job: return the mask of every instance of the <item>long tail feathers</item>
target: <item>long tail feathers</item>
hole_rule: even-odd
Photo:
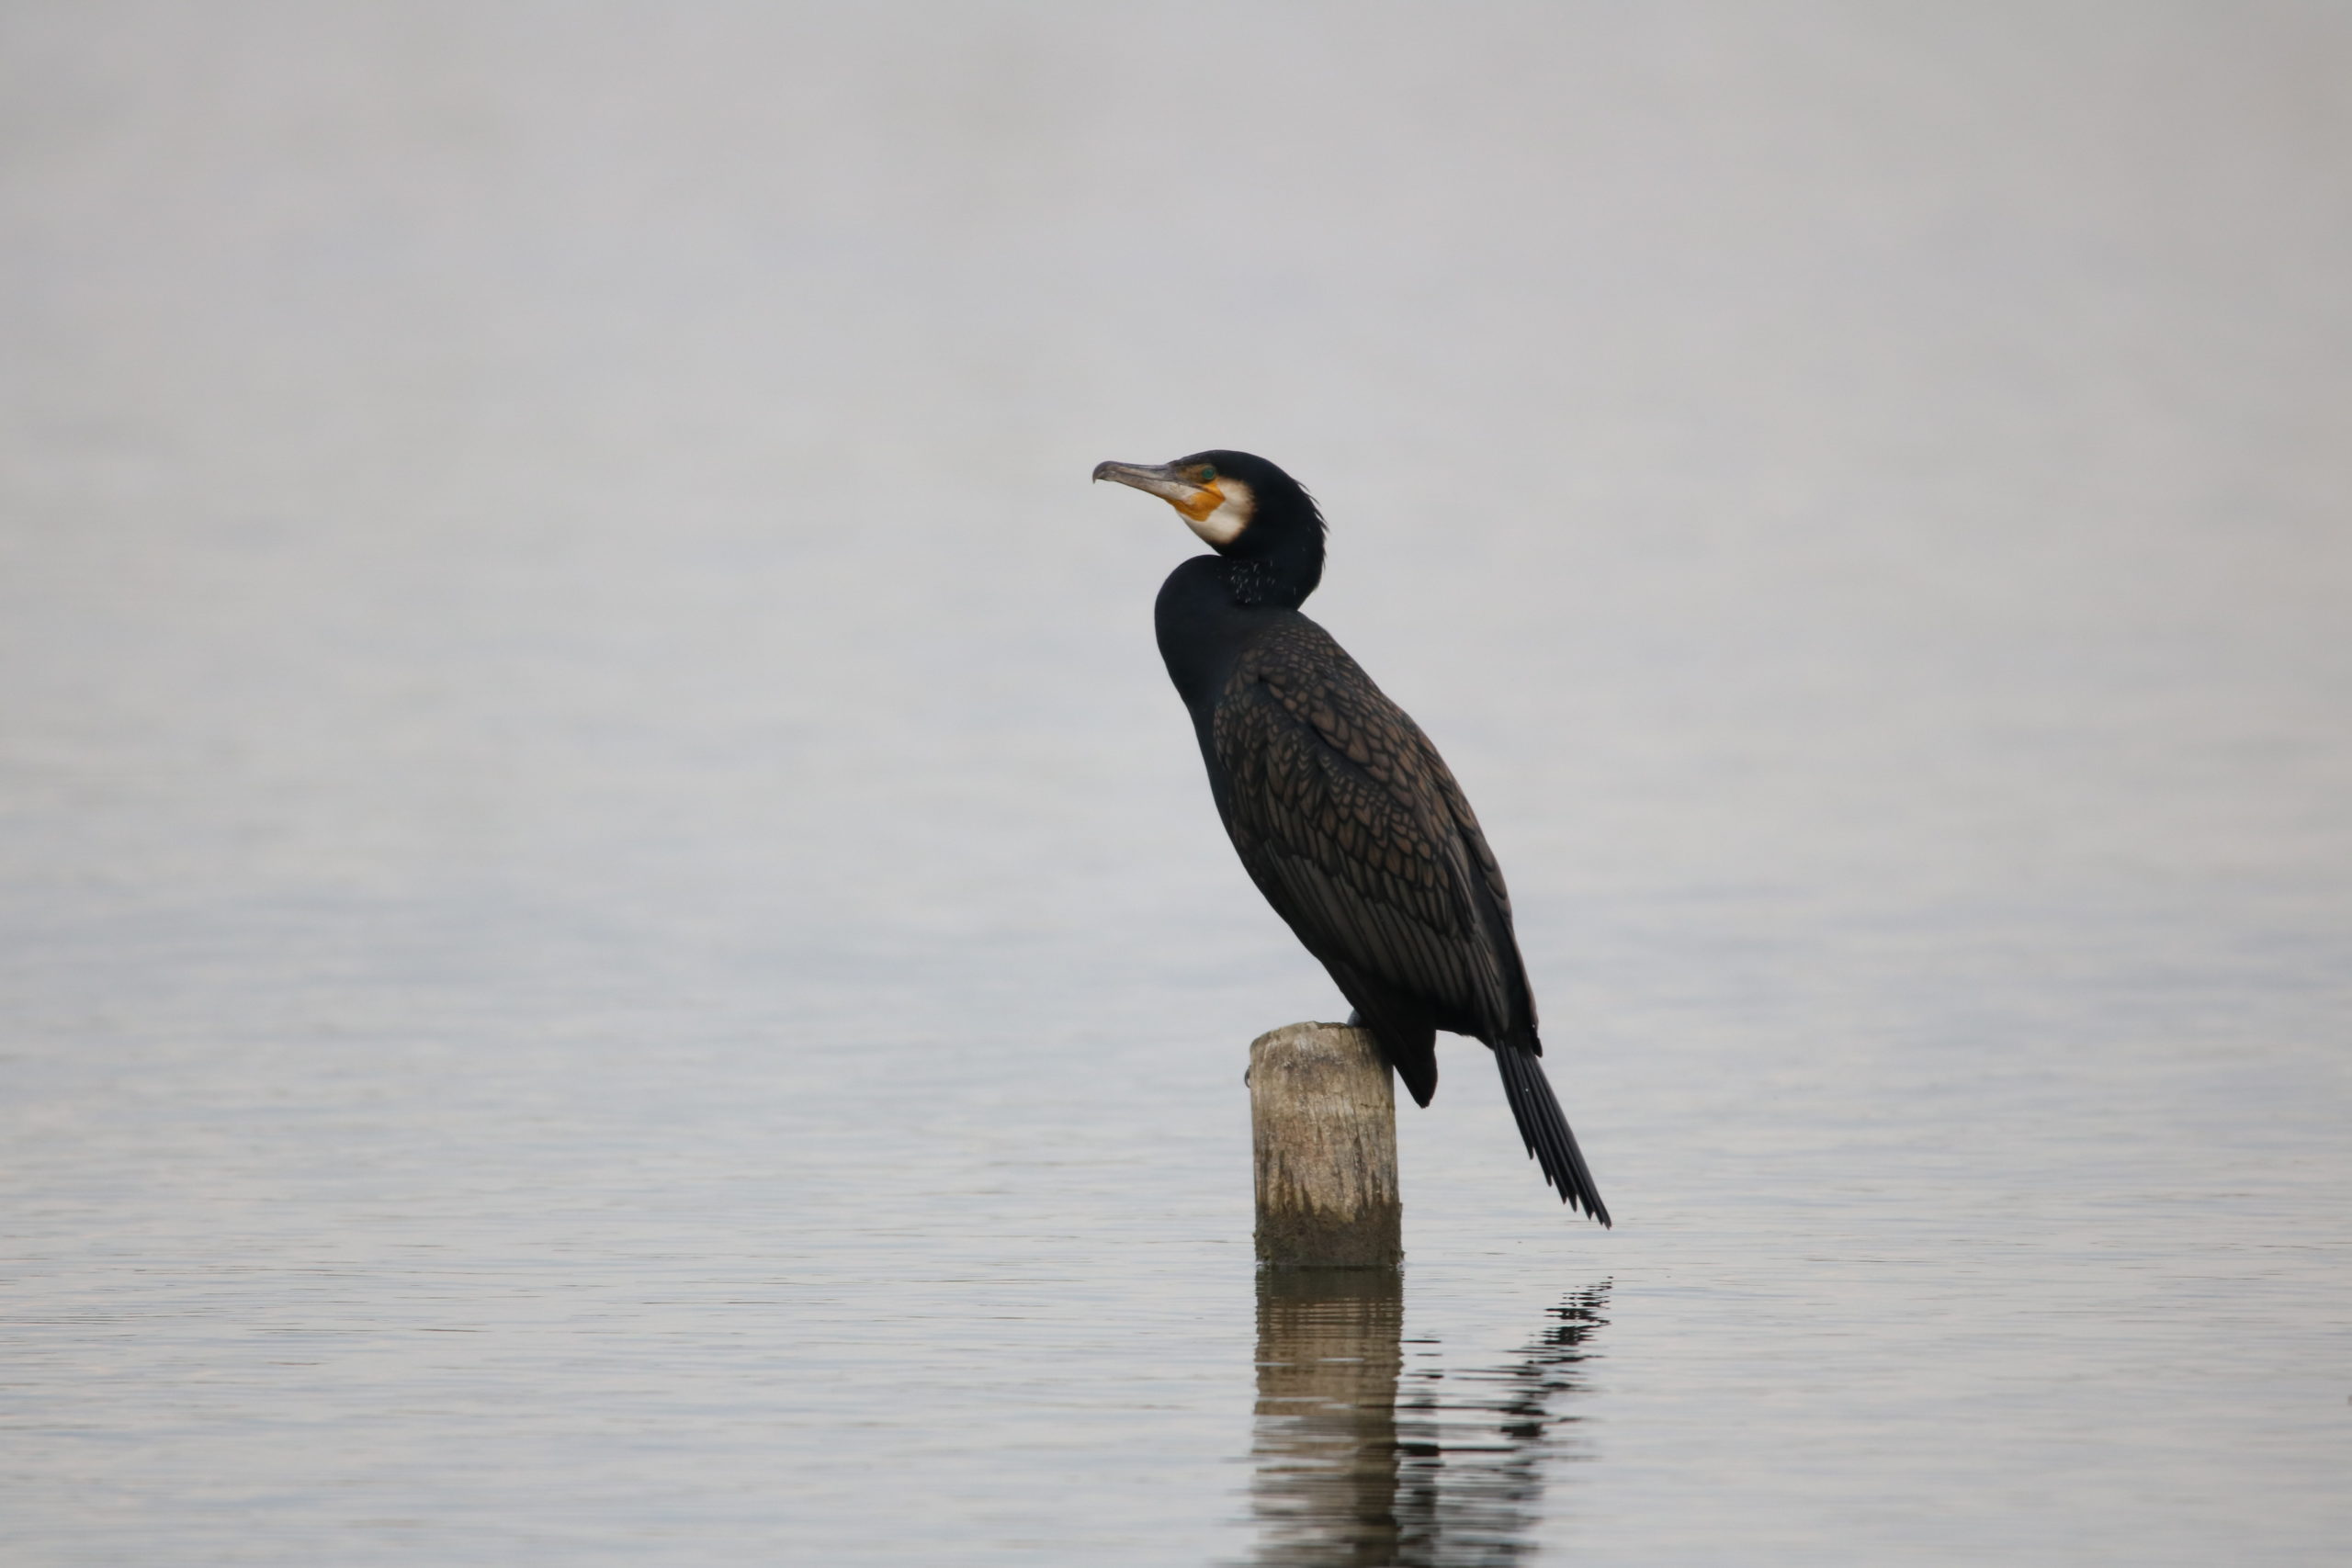
[[[1611,1225],[1611,1218],[1538,1057],[1525,1049],[1507,1044],[1494,1048],[1506,1095],[1529,1153],[1537,1159],[1548,1182],[1558,1190],[1563,1201],[1577,1207],[1606,1228]]]

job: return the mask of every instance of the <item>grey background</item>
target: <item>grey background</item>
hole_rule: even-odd
[[[1243,1053],[1260,1030],[1343,1007],[1232,863],[1148,637],[1150,593],[1192,541],[1157,504],[1083,482],[1091,464],[1238,445],[1284,463],[1325,502],[1334,554],[1311,607],[1445,748],[1510,873],[1560,1089],[1621,1225],[1569,1224],[1521,1156],[1478,1046],[1448,1045],[1437,1104],[1404,1116],[1408,1353],[1442,1371],[1430,1419],[1472,1449],[1494,1423],[1465,1387],[1574,1292],[1605,1291],[1608,1317],[1510,1502],[1430,1561],[2323,1562],[2342,1550],[2352,1449],[2352,16],[2338,5],[2230,6],[46,6],[0,7],[0,1534],[10,1562],[1324,1562],[1269,1522],[1254,1404]]]

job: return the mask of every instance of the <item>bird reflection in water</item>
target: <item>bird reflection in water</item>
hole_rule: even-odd
[[[1467,1373],[1405,1367],[1401,1272],[1395,1270],[1265,1270],[1259,1281],[1258,1385],[1252,1501],[1260,1539],[1255,1562],[1274,1568],[1445,1568],[1519,1562],[1532,1556],[1547,1462],[1573,1452],[1566,1429],[1578,1419],[1557,1405],[1579,1388],[1590,1337],[1605,1324],[1606,1282],[1565,1298],[1543,1330],[1506,1363]]]

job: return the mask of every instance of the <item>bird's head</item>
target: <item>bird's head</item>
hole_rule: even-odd
[[[1249,588],[1249,597],[1303,600],[1318,581],[1322,565],[1324,524],[1315,502],[1304,487],[1276,465],[1249,453],[1210,449],[1157,466],[1106,461],[1096,466],[1092,477],[1130,486],[1167,500],[1196,535],[1223,556],[1248,568],[1236,589]]]

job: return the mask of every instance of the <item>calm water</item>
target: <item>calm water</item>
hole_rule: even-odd
[[[1230,8],[7,6],[0,22],[0,1546],[8,1562],[1781,1563],[2334,1562],[2352,1517],[2352,23],[2337,6]],[[1319,615],[1444,746],[1510,870],[1563,1093],[1620,1226],[1569,1224],[1519,1150],[1481,1049],[1451,1047],[1437,1104],[1402,1118],[1408,1264],[1401,1283],[1253,1278],[1244,1057],[1261,1029],[1344,1010],[1233,864],[1148,637],[1150,594],[1190,542],[1173,516],[1085,474],[1216,444],[1262,450],[1317,490],[1334,527]]]

